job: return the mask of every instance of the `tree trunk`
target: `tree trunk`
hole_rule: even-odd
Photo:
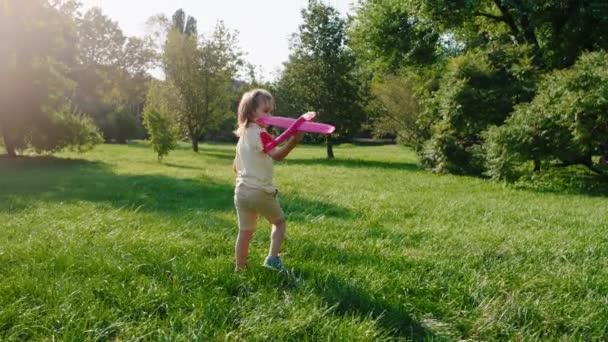
[[[532,171],[537,172],[541,171],[541,163],[539,159],[535,159],[534,162],[534,170]]]
[[[9,128],[4,125],[2,127],[2,134],[4,142],[5,148],[9,157],[13,158],[17,157],[16,156],[15,146],[10,136],[9,129]]]
[[[608,165],[608,145],[602,145],[600,149],[600,157],[599,164],[603,166]]]
[[[197,134],[195,134],[195,129],[191,123],[192,122],[189,122],[188,127],[188,132],[189,132],[188,136],[190,137],[192,146],[192,150],[197,153],[199,152],[198,145],[199,139]]]
[[[192,141],[192,147],[193,151],[197,153],[199,152],[198,143],[198,138],[193,138]]]
[[[334,159],[333,146],[331,141],[331,137],[329,135],[326,139],[327,151],[327,159]]]
[[[583,155],[582,155],[575,160],[575,161],[577,164],[581,164],[588,167],[592,167],[593,165],[592,155],[590,152],[589,154]]]
[[[501,20],[506,23],[509,27],[511,31],[512,34],[520,44],[523,43],[520,36],[520,32],[516,24],[514,19],[510,13],[507,7],[503,4],[501,0],[494,0],[495,5],[498,7],[502,15]]]

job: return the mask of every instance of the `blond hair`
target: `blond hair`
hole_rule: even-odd
[[[262,106],[265,106],[264,111],[267,112],[271,112],[274,110],[275,102],[273,96],[266,89],[255,89],[247,92],[243,95],[238,108],[237,119],[238,127],[234,132],[236,136],[240,137],[244,132],[249,122],[253,122],[253,116],[256,110]]]

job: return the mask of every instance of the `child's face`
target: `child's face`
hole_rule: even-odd
[[[271,106],[266,104],[263,104],[259,106],[254,113],[254,119],[256,119],[262,116],[271,115],[272,115],[272,110]]]
[[[254,113],[254,120],[260,117],[268,115],[271,115],[265,106],[259,106]],[[267,126],[263,124],[259,123],[257,124],[266,129]]]

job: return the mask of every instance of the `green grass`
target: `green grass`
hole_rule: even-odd
[[[413,152],[397,146],[367,147],[342,146],[335,149],[337,160],[325,161],[323,147],[299,146],[285,162],[275,164],[275,179],[288,220],[288,235],[283,248],[283,260],[292,271],[286,278],[260,267],[269,244],[269,226],[261,223],[252,242],[249,271],[233,274],[233,245],[237,233],[231,164],[235,147],[228,145],[203,145],[198,155],[183,148],[173,153],[160,165],[152,151],[140,143],[127,146],[105,145],[83,155],[66,153],[53,157],[0,159],[0,339],[5,340],[302,340],[459,340],[608,339],[608,196],[606,192],[544,191],[541,185],[518,189],[476,178],[436,175],[417,169]]]

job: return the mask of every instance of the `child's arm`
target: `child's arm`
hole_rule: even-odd
[[[276,161],[280,161],[284,159],[296,146],[303,138],[303,132],[297,132],[293,137],[289,139],[287,143],[284,146],[275,148],[267,152],[268,155],[272,157]]]

